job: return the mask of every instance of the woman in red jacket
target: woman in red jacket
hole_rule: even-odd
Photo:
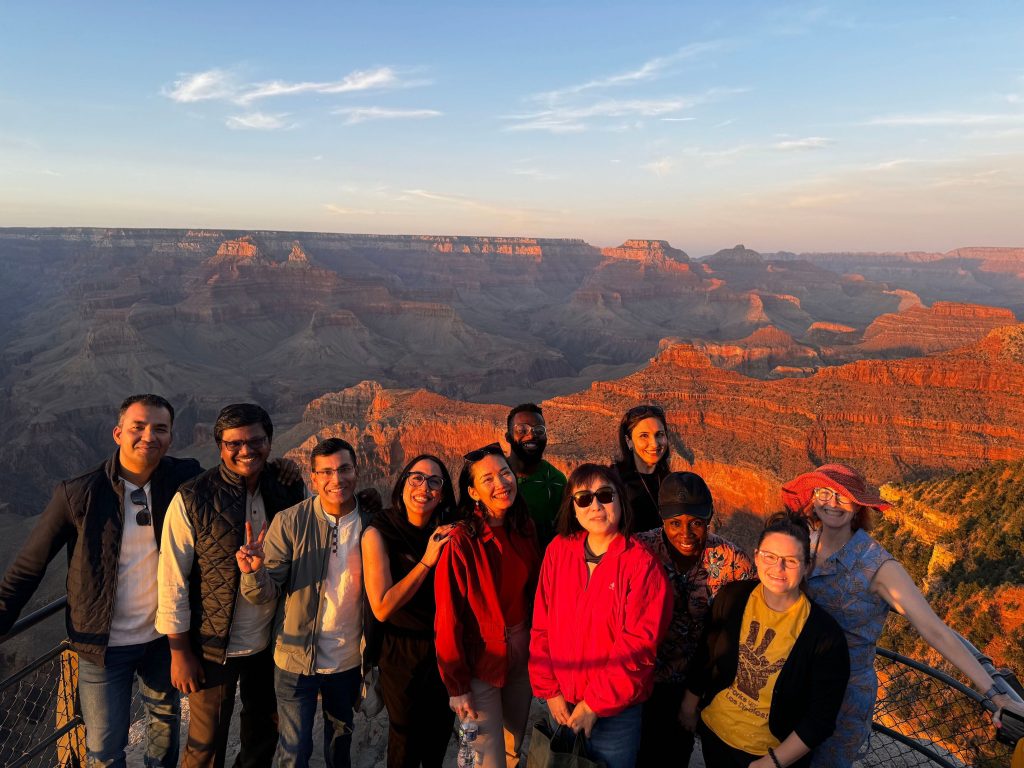
[[[558,534],[545,553],[534,607],[529,669],[534,694],[546,700],[554,722],[586,735],[589,755],[613,768],[633,768],[640,739],[642,703],[651,693],[657,647],[668,630],[672,609],[672,594],[662,567],[650,552],[630,536],[632,520],[623,504],[624,490],[615,471],[595,464],[583,464],[570,475],[558,520]]]
[[[450,706],[461,720],[474,719],[480,730],[474,746],[483,757],[483,768],[516,767],[532,699],[527,666],[529,647],[529,621],[540,558],[535,529],[524,502],[517,492],[517,481],[497,442],[465,455],[465,463],[459,477],[459,511],[467,518],[453,529],[435,573],[435,637],[439,670],[450,697]]]

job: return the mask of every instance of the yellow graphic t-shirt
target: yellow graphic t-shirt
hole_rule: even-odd
[[[763,755],[780,743],[767,726],[775,682],[810,614],[810,602],[802,593],[795,604],[783,612],[773,611],[764,601],[762,584],[752,591],[745,607],[741,624],[738,667],[733,685],[718,693],[702,713],[703,722],[724,742],[732,747],[754,755]]]

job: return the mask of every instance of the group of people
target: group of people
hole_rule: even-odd
[[[79,692],[90,766],[124,766],[132,683],[137,677],[146,711],[146,766],[177,765],[181,693],[189,696],[190,719],[182,766],[224,766],[237,688],[241,703],[237,766],[305,766],[314,750],[313,722],[319,698],[323,714],[323,753],[327,766],[349,766],[353,715],[365,673],[376,667],[389,723],[388,768],[441,767],[457,719],[479,726],[474,745],[483,768],[518,766],[533,697],[544,700],[552,726],[582,734],[591,757],[612,767],[688,765],[697,734],[708,767],[850,766],[867,739],[876,691],[874,647],[890,608],[902,614],[998,708],[1016,707],[929,606],[902,566],[869,535],[872,515],[887,505],[856,469],[833,463],[799,476],[782,487],[784,511],[768,519],[751,558],[737,545],[710,531],[715,503],[705,480],[691,472],[671,472],[669,423],[659,406],[641,405],[626,412],[618,426],[619,457],[608,465],[586,463],[565,476],[543,458],[548,432],[541,408],[531,403],[512,408],[506,423],[507,456],[498,441],[465,454],[455,482],[437,455],[413,456],[399,472],[387,507],[374,490],[358,490],[358,453],[342,438],[323,438],[310,453],[311,496],[294,462],[270,459],[274,427],[266,411],[251,403],[228,405],[213,427],[221,462],[205,472],[194,460],[168,457],[175,409],[162,396],[138,394],[123,401],[113,434],[116,452],[97,468],[61,483],[0,585],[0,635],[9,631],[58,552],[67,551],[67,634],[79,657]]]

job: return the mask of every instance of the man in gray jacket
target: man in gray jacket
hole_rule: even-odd
[[[236,553],[243,597],[255,604],[272,604],[281,598],[283,602],[277,616],[274,656],[279,725],[278,766],[307,766],[313,749],[312,727],[318,693],[323,699],[325,764],[330,768],[349,768],[353,714],[361,679],[361,655],[363,587],[360,539],[366,520],[355,495],[357,472],[354,448],[344,440],[332,438],[319,443],[310,454],[312,484],[317,495],[283,511],[256,536],[249,524],[246,543]]]

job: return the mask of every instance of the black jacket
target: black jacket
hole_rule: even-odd
[[[68,561],[66,621],[68,636],[75,649],[84,659],[102,665],[115,604],[119,558],[123,527],[123,506],[124,484],[119,475],[120,465],[116,451],[111,458],[84,474],[58,484],[49,503],[0,584],[0,635],[8,632],[39,585],[49,564],[62,548],[66,548]],[[151,511],[155,540],[159,548],[166,509],[181,483],[197,475],[202,469],[196,460],[164,457],[150,478]]]
[[[808,618],[776,680],[772,696],[768,724],[771,732],[780,742],[794,732],[812,749],[832,735],[849,678],[849,653],[844,633],[834,619],[823,609],[812,601]],[[737,673],[742,617],[749,597],[759,581],[755,579],[729,583],[721,588],[715,599],[703,639],[689,665],[686,677],[688,690],[701,696],[701,706],[707,706],[718,693],[733,684]]]
[[[645,485],[643,477],[638,471],[631,455],[626,461],[615,462],[612,466],[618,473],[623,484],[626,495],[625,504],[630,510],[633,523],[631,532],[636,533],[663,527],[657,499],[659,490],[650,493]],[[668,472],[663,465],[657,465],[654,474],[658,481],[658,487]]]
[[[235,553],[245,542],[246,485],[243,478],[229,470],[222,463],[184,484],[180,489],[186,513],[195,533],[195,559],[188,575],[192,641],[199,653],[208,660],[220,663],[225,659],[240,581],[240,574]],[[305,495],[305,486],[301,478],[290,485],[281,484],[277,472],[264,470],[259,477],[259,486],[268,522],[279,512],[302,501]]]

